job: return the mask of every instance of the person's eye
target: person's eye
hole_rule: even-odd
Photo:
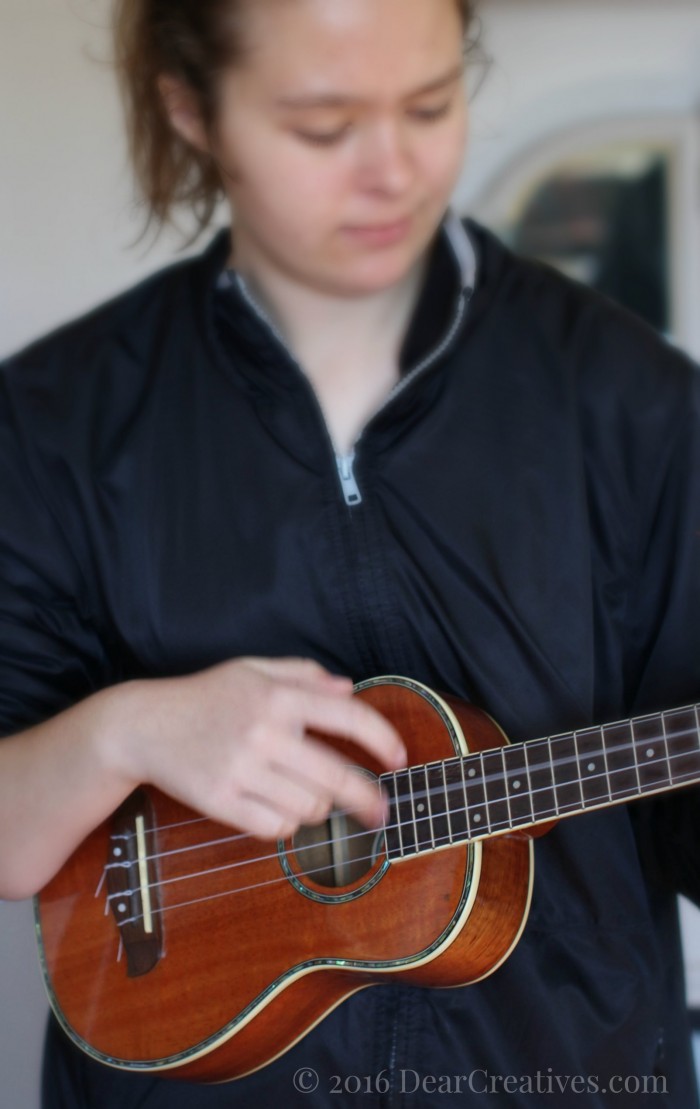
[[[298,138],[307,143],[314,145],[325,147],[329,147],[340,143],[347,133],[349,129],[348,124],[343,126],[329,130],[320,130],[296,129],[295,133]]]
[[[429,107],[417,107],[410,109],[410,116],[414,119],[420,122],[431,122],[440,120],[446,117],[449,113],[452,106],[452,100],[441,104]]]

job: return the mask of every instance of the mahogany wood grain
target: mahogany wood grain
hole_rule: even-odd
[[[53,1005],[64,1026],[79,1045],[105,1061],[130,1069],[161,1070],[174,1077],[212,1081],[234,1078],[264,1065],[289,1047],[345,997],[363,986],[393,978],[422,985],[451,986],[475,982],[500,964],[516,942],[527,913],[531,886],[532,846],[523,836],[508,835],[418,855],[390,864],[373,887],[365,890],[366,878],[338,892],[304,879],[311,896],[300,893],[285,875],[275,846],[236,836],[235,830],[207,821],[192,822],[196,815],[157,791],[149,790],[157,827],[164,952],[155,969],[139,978],[127,977],[125,959],[118,960],[119,934],[112,912],[105,915],[105,888],[96,895],[110,850],[110,822],[95,831],[39,896],[37,910],[44,965]],[[411,766],[459,755],[440,712],[421,693],[385,680],[358,693],[393,721],[406,741]],[[499,746],[505,739],[495,724],[476,709],[448,700],[473,751]],[[343,742],[335,744],[377,774],[381,769]],[[352,892],[363,889],[355,898],[320,901],[313,898]],[[379,859],[370,870],[376,875],[384,864]]]

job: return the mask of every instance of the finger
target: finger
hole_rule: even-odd
[[[216,818],[262,840],[288,839],[297,831],[298,825],[289,815],[281,812],[264,798],[251,794],[240,794],[233,809],[224,816]]]
[[[254,784],[242,787],[241,795],[253,797],[269,806],[293,823],[295,828],[303,824],[313,825],[322,822],[330,813],[332,806],[332,794],[325,782],[318,780],[322,775],[311,776],[302,773],[290,772],[289,766],[272,764],[257,771]]]
[[[389,813],[389,802],[378,781],[373,781],[358,773],[356,768],[348,764],[337,788],[333,795],[334,807],[341,811],[353,813],[368,829],[378,829],[386,824]]]
[[[258,671],[269,677],[295,685],[306,686],[312,689],[320,687],[328,691],[351,692],[353,685],[352,679],[346,676],[333,674],[314,660],[298,658],[265,658],[256,656],[245,659],[245,662]]]
[[[406,761],[406,748],[396,729],[377,711],[356,698],[343,701],[323,695],[318,696],[304,695],[301,707],[302,720],[308,729],[351,739],[371,754],[388,769],[393,770],[404,766]]]
[[[387,800],[377,782],[363,774],[358,766],[342,758],[339,754],[320,742],[307,737],[303,739],[287,739],[280,761],[274,761],[270,764],[278,773],[282,783],[298,782],[326,808],[318,820],[324,819],[331,807],[352,812],[368,827],[375,828],[384,824],[388,811]]]

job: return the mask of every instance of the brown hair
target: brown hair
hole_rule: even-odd
[[[210,223],[222,190],[218,168],[211,156],[190,146],[171,126],[157,83],[160,75],[167,74],[183,80],[194,92],[207,130],[214,126],[217,114],[218,75],[242,54],[241,32],[236,33],[241,14],[240,0],[114,0],[115,61],[125,109],[129,150],[136,181],[148,208],[144,234],[154,222],[158,229],[172,219],[175,206],[185,204],[194,213],[197,229],[191,240]],[[465,29],[465,39],[474,17],[474,0],[457,0]]]

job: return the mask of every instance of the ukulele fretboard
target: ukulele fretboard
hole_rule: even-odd
[[[412,767],[381,778],[391,800],[386,832],[388,858],[394,859],[507,832],[700,781],[700,706],[696,705],[611,724],[592,727],[524,743],[510,745],[446,761]]]

